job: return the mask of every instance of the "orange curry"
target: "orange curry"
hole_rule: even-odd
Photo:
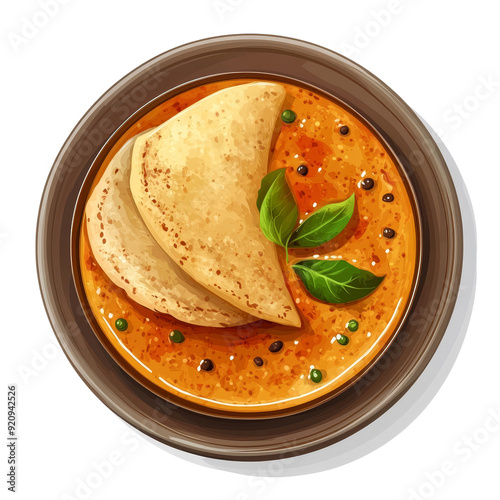
[[[232,328],[208,328],[187,324],[168,316],[155,313],[137,304],[109,280],[96,263],[89,245],[84,222],[81,227],[80,250],[81,276],[90,308],[105,335],[130,367],[154,384],[160,392],[167,391],[200,407],[233,412],[276,412],[302,406],[340,390],[369,367],[385,348],[404,318],[413,294],[419,258],[417,216],[410,191],[389,151],[365,123],[336,102],[306,89],[283,83],[288,94],[283,109],[293,109],[298,118],[291,124],[282,123],[280,132],[272,143],[269,171],[287,166],[287,179],[296,199],[300,220],[326,204],[344,200],[354,193],[356,202],[354,214],[345,230],[330,242],[314,249],[291,249],[286,264],[284,249],[278,247],[283,273],[302,320],[302,327],[298,329],[263,321]],[[341,259],[386,278],[375,291],[363,299],[345,304],[329,304],[317,300],[309,294],[290,266],[305,259]],[[93,185],[95,186],[109,161],[128,139],[167,120],[190,105],[222,88],[252,81],[247,78],[210,83],[185,92],[159,105],[133,125],[118,141],[103,163]],[[199,371],[200,359],[210,358],[216,367],[210,372]],[[173,343],[169,337],[171,330],[180,330],[186,339],[181,343]],[[114,326],[116,318],[126,318],[129,328],[123,333]],[[315,383],[309,376],[312,368],[322,371],[321,383]],[[276,341],[283,341],[283,348],[277,353],[270,352],[269,345]],[[307,166],[307,176],[299,175],[297,168],[302,165]],[[338,342],[340,335],[348,338],[345,346]],[[263,365],[257,367],[253,360],[262,357]],[[393,230],[392,237],[387,238],[384,229]]]

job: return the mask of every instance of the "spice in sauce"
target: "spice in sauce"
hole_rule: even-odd
[[[317,369],[312,369],[310,372],[310,378],[312,382],[317,383],[321,382],[321,381],[323,377],[321,371]]]
[[[290,124],[294,122],[296,118],[296,114],[294,111],[287,109],[288,110],[284,110],[281,115],[281,118],[284,123]]]
[[[359,327],[359,322],[353,319],[348,322],[347,327],[350,332],[355,332],[357,331]]]
[[[340,334],[341,335],[337,335],[337,341],[339,344],[344,346],[348,344],[349,343],[349,339],[347,336]]]
[[[200,366],[201,370],[206,371],[212,371],[214,368],[214,364],[212,360],[208,359],[205,359],[201,361]]]
[[[276,353],[280,351],[283,347],[283,342],[278,340],[278,341],[273,342],[269,347],[269,351],[273,353]]]
[[[308,173],[308,167],[305,165],[300,165],[296,170],[298,174],[302,176],[306,176]]]
[[[128,328],[128,321],[123,318],[118,318],[115,322],[115,326],[119,332],[120,331],[123,332],[127,330]]]
[[[361,183],[362,188],[367,191],[373,189],[373,188],[375,184],[373,179],[371,178],[365,178]]]
[[[390,239],[394,238],[396,233],[395,232],[392,228],[387,227],[383,229],[383,236],[388,239]]]
[[[178,330],[174,330],[170,332],[169,336],[170,340],[174,343],[180,343],[184,342],[185,338],[183,334]]]

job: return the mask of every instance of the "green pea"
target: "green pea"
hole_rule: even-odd
[[[170,332],[169,336],[172,342],[177,343],[182,343],[185,339],[184,335],[178,330],[174,330]]]
[[[116,327],[118,331],[126,331],[128,328],[128,323],[126,319],[122,318],[118,318],[115,322],[115,327]]]
[[[347,327],[349,331],[353,332],[357,331],[359,327],[359,322],[353,319],[349,321]]]
[[[349,342],[349,338],[346,336],[342,335],[338,335],[337,338],[337,342],[341,345],[347,345]]]
[[[294,122],[296,118],[296,114],[294,111],[290,110],[287,109],[282,112],[281,117],[282,121],[288,124],[290,124]]]
[[[312,369],[310,372],[310,378],[312,382],[317,383],[321,382],[322,378],[322,374],[320,370],[316,369]]]

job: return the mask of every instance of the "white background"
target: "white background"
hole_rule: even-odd
[[[499,160],[500,68],[500,5],[492,0],[470,2],[421,0],[339,1],[203,0],[189,1],[50,0],[59,6],[43,26],[27,33],[26,23],[34,19],[40,24],[41,1],[19,0],[2,4],[0,49],[2,53],[1,100],[0,235],[2,331],[2,400],[8,383],[18,383],[19,443],[18,499],[63,499],[85,497],[76,485],[95,476],[95,464],[117,458],[112,471],[87,493],[87,498],[273,499],[278,498],[384,499],[413,499],[412,489],[422,498],[499,498],[500,425],[484,430],[490,412],[500,413],[500,332],[498,318],[500,164]],[[272,33],[301,38],[344,53],[380,77],[440,133],[460,168],[474,205],[478,236],[478,287],[471,325],[456,364],[436,397],[420,416],[388,444],[346,466],[306,476],[282,477],[278,470],[272,478],[255,478],[200,466],[173,455],[138,437],[88,390],[59,349],[44,312],[37,284],[34,247],[37,210],[43,186],[57,152],[78,120],[99,96],[130,70],[167,49],[199,38],[232,33]],[[438,488],[424,485],[448,461],[455,467]],[[0,461],[5,472],[7,449],[1,446]],[[2,478],[2,499],[7,486]]]

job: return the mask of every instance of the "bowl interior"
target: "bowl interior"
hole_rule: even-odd
[[[438,148],[419,119],[398,96],[367,71],[339,55],[308,43],[279,37],[242,35],[216,38],[192,43],[161,55],[129,74],[99,99],[73,131],[60,152],[48,179],[41,203],[37,236],[37,261],[41,291],[48,314],[59,341],[78,373],[99,398],[126,421],[158,440],[178,448],[207,456],[244,460],[258,460],[290,456],[320,448],[344,438],[371,422],[400,398],[419,376],[436,350],[448,324],[459,287],[462,255],[462,232],[459,205],[451,178]],[[364,119],[387,144],[408,180],[420,218],[420,269],[412,304],[398,334],[373,367],[334,398],[312,406],[302,413],[273,418],[246,420],[221,418],[192,411],[156,393],[121,367],[102,340],[83,301],[74,266],[76,222],[81,220],[82,203],[101,158],[130,121],[185,85],[198,85],[201,79],[220,79],[222,75],[270,75],[274,79],[287,79],[307,85],[339,100]]]
[[[378,361],[390,345],[400,330],[410,310],[418,281],[422,252],[420,230],[421,225],[417,200],[409,178],[390,146],[377,132],[373,124],[369,123],[364,117],[334,96],[328,94],[323,90],[304,82],[278,75],[260,73],[250,75],[253,80],[269,80],[296,85],[316,92],[339,104],[364,123],[379,139],[391,156],[399,171],[408,191],[417,223],[417,258],[415,264],[415,274],[412,286],[412,293],[401,318],[387,342],[380,348],[377,356],[352,378],[341,386],[308,402],[289,408],[273,411],[254,412],[246,415],[240,411],[220,410],[195,404],[173,394],[153,383],[130,365],[113,345],[95,319],[85,293],[80,270],[80,237],[85,205],[95,177],[104,160],[118,140],[151,110],[159,106],[164,102],[192,88],[220,80],[234,79],[235,75],[217,75],[192,81],[163,93],[152,100],[130,116],[110,137],[94,159],[79,194],[74,213],[71,236],[72,246],[72,263],[73,277],[81,304],[83,310],[96,335],[117,364],[132,377],[153,393],[175,404],[200,413],[227,418],[247,419],[254,418],[270,418],[302,412],[335,397],[354,384]],[[249,74],[240,78],[250,78]]]

